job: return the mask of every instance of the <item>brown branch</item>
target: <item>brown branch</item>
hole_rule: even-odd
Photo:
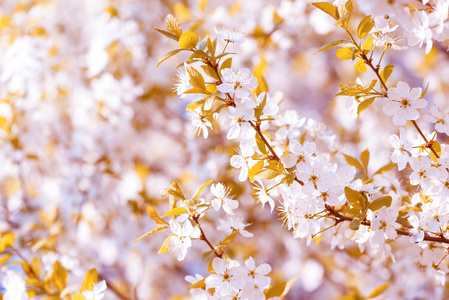
[[[386,93],[388,91],[388,87],[387,87],[385,82],[380,75],[379,71],[380,67],[379,65],[375,67],[370,60],[363,51],[364,50],[360,49],[356,43],[354,43],[360,52],[360,55],[366,65],[368,65],[373,71],[377,77],[379,79],[380,83],[385,90]],[[418,125],[415,120],[411,120],[411,121],[415,128],[424,140],[426,143],[426,147],[430,149],[435,156],[435,157],[439,158],[439,156],[433,147],[429,142]],[[350,33],[347,30],[348,34]],[[350,35],[351,37],[352,39],[352,35]]]
[[[280,159],[278,155],[276,154],[274,150],[268,142],[261,131],[260,126],[260,124],[256,123],[255,125],[252,121],[248,121],[252,127],[256,132],[259,136],[265,145],[267,146],[270,151],[272,155],[274,160],[279,161],[280,161]],[[304,183],[295,176],[294,181],[298,182],[300,185],[304,185]]]
[[[217,257],[222,258],[223,254],[217,251],[214,246],[210,243],[201,227],[200,223],[199,222],[199,217],[197,216],[192,217],[192,218],[196,223],[197,224],[201,234],[200,236],[200,240],[202,240],[206,242],[206,243],[214,253]]]
[[[346,221],[350,222],[354,219],[353,218],[343,215],[337,211],[335,210],[330,206],[326,204],[325,208],[329,213],[331,215],[335,218],[335,223],[340,223]],[[428,235],[430,234],[424,233],[424,236],[423,241],[436,242],[442,243],[449,244],[449,239],[446,238],[442,236],[436,237]],[[394,228],[396,229],[397,234],[405,236],[409,236],[412,234],[408,231]],[[398,220],[396,222],[410,229],[412,226]],[[366,220],[362,220],[361,224],[366,226],[370,226],[370,222]]]

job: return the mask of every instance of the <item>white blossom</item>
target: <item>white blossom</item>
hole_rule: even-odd
[[[230,215],[234,215],[233,211],[232,210],[237,208],[240,206],[239,205],[238,201],[233,199],[234,198],[229,195],[230,191],[229,188],[228,188],[221,183],[217,183],[219,184],[212,184],[211,188],[210,189],[215,198],[211,201],[212,207],[213,207],[215,211],[217,211],[222,207],[225,212]]]
[[[224,27],[214,27],[214,32],[226,41],[231,42],[235,42],[239,44],[241,44],[245,42],[246,41],[244,37],[243,36],[244,34],[240,32],[230,28]]]
[[[391,155],[391,159],[394,163],[398,164],[398,171],[403,170],[406,166],[410,158],[409,154],[412,150],[412,144],[408,141],[407,136],[405,129],[401,127],[400,130],[400,136],[394,135],[390,135],[389,140],[390,144],[393,146],[394,150]]]
[[[401,81],[397,83],[397,88],[389,88],[387,93],[389,98],[381,98],[387,101],[383,108],[383,112],[388,115],[393,116],[393,121],[395,125],[401,126],[405,125],[407,120],[414,120],[419,119],[420,115],[418,110],[427,106],[427,101],[420,98],[421,94],[421,88],[415,88],[411,89],[407,83]]]
[[[222,79],[223,83],[217,86],[218,90],[223,93],[229,93],[230,95],[234,95],[239,98],[249,97],[251,90],[255,89],[258,85],[257,79],[255,77],[251,77],[250,69],[244,68],[240,69],[236,74],[230,69],[228,68],[221,71],[222,75]]]
[[[87,299],[85,300],[100,300],[104,298],[104,292],[107,288],[106,282],[107,281],[103,280],[102,281],[95,283],[92,289],[93,290],[85,291],[81,294]]]

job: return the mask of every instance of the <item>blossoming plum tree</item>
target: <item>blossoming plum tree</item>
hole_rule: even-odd
[[[394,17],[385,20],[367,15],[358,23],[356,36],[350,31],[354,13],[354,2],[319,2],[312,4],[335,19],[335,23],[345,31],[349,38],[330,42],[319,49],[318,53],[338,46],[336,53],[340,60],[356,60],[355,69],[364,74],[369,68],[377,78],[364,86],[359,83],[342,85],[337,95],[355,97],[357,117],[375,102],[383,102],[383,112],[388,116],[393,116],[393,125],[404,126],[410,122],[423,140],[411,143],[402,127],[400,137],[391,134],[390,141],[394,149],[391,158],[392,162],[372,173],[368,169],[371,154],[367,149],[360,154],[360,159],[335,150],[340,142],[312,119],[301,122],[298,116],[294,116],[292,122],[299,124],[291,137],[279,134],[285,114],[279,113],[278,105],[272,102],[266,88],[259,86],[257,78],[251,77],[249,69],[241,68],[235,74],[232,53],[225,52],[229,43],[243,43],[242,37],[230,29],[214,30],[225,43],[223,50],[218,50],[220,42],[207,36],[200,41],[196,32],[178,32],[179,51],[191,51],[189,59],[179,65],[180,74],[188,74],[189,81],[184,80],[181,96],[188,94],[198,95],[198,99],[187,106],[187,111],[195,111],[202,122],[194,122],[195,131],[202,130],[206,139],[208,130],[218,126],[227,133],[227,139],[239,141],[238,154],[231,157],[230,164],[239,170],[239,181],[249,180],[259,191],[256,195],[263,204],[268,202],[279,211],[279,215],[294,237],[310,245],[313,240],[328,238],[347,228],[354,232],[345,243],[357,243],[360,247],[379,248],[384,259],[395,259],[390,245],[396,240],[409,237],[408,241],[421,249],[421,255],[425,255],[430,243],[442,250],[428,263],[424,264],[427,273],[443,284],[442,274],[447,273],[447,266],[442,263],[447,255],[448,234],[446,197],[441,194],[449,173],[440,157],[446,156],[447,146],[438,142],[435,133],[429,140],[417,123],[428,103],[421,88],[411,88],[406,82],[400,81],[393,87],[387,87],[394,65],[380,66],[387,49],[402,50],[394,34],[398,26]],[[170,194],[171,209],[163,217],[174,216],[175,222],[194,224],[202,234],[196,238],[206,242],[211,249],[202,256],[216,255],[209,267],[210,275],[192,284],[192,295],[220,299],[230,296],[240,299],[267,299],[272,296],[284,297],[288,289],[279,289],[276,285],[269,288],[269,279],[265,284],[245,285],[249,279],[245,275],[251,268],[245,266],[254,261],[251,256],[244,265],[225,257],[230,242],[243,227],[233,227],[233,232],[216,245],[211,245],[199,223],[210,208],[219,209],[222,203],[225,214],[234,215],[224,194],[217,205],[217,198],[210,202],[198,198],[207,181],[192,198],[185,197],[176,183],[163,194]],[[411,46],[427,43],[426,54],[430,51],[432,44],[432,28],[428,27],[435,6],[429,5],[431,14],[418,10],[410,10],[410,14],[416,18],[409,42]],[[418,187],[402,197],[391,187],[379,185],[377,178],[392,170],[397,165],[400,172],[409,163],[414,172],[407,176],[409,185]],[[167,31],[157,30],[168,36],[177,34],[172,28],[182,28],[178,21],[170,15],[165,19]],[[433,108],[427,121],[444,124],[441,108]],[[383,47],[378,63],[374,63],[376,47]],[[447,15],[439,20],[439,32],[444,31]],[[214,184],[210,191],[217,197],[217,188]],[[172,249],[164,244],[160,252]],[[169,52],[161,61],[177,53]],[[412,148],[421,149],[413,153]],[[444,131],[440,126],[437,130]]]
[[[284,0],[92,1],[24,1],[6,0],[0,6],[0,158],[0,299],[70,299],[81,300],[108,299],[371,299],[379,296],[389,299],[448,299],[449,196],[448,91],[449,0],[347,1],[320,2]]]

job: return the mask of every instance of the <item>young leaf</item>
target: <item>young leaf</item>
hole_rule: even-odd
[[[169,190],[173,191],[173,196],[174,196],[183,200],[185,200],[185,197],[179,185],[176,181],[175,181],[171,183],[171,188]],[[169,192],[168,190],[167,192]]]
[[[316,2],[311,4],[313,5],[319,9],[333,17],[336,20],[340,19],[340,18],[337,7],[332,4],[333,3],[325,2]]]
[[[391,282],[386,282],[386,283],[376,287],[377,288],[374,288],[368,296],[368,299],[374,298],[380,295],[389,287],[390,283]]]
[[[429,82],[426,87],[422,93],[420,97],[420,99],[424,98],[427,92],[429,86]]]
[[[261,171],[264,165],[264,161],[262,160],[258,162],[248,170],[248,175],[250,182],[254,182],[255,180],[254,176]]]
[[[341,40],[332,41],[322,46],[318,51],[313,54],[315,54],[319,52],[328,50],[332,48],[345,42],[347,41],[343,39],[339,39]]]
[[[202,75],[194,68],[190,66],[186,66],[186,69],[190,77],[190,78],[189,82],[191,83],[193,87],[205,90],[206,88],[204,79]]]
[[[159,226],[155,228],[144,234],[134,241],[134,243],[135,243],[152,234],[163,229],[165,229],[169,227],[166,225],[163,226]]]
[[[435,140],[436,141],[433,141],[432,147],[439,157],[441,156],[441,146],[439,142]],[[438,163],[438,159],[433,152],[433,151],[430,150],[430,154],[432,159],[435,163]]]
[[[191,49],[195,48],[198,42],[198,34],[195,32],[184,32],[179,39],[179,47],[183,49]]]
[[[199,59],[209,58],[209,57],[203,50],[197,50],[193,52],[189,58],[189,61],[194,61],[192,60],[196,58]]]
[[[97,270],[95,268],[88,270],[84,277],[84,280],[81,287],[80,292],[88,291],[93,289],[94,284],[99,281],[98,274]]]
[[[212,42],[212,40],[208,37],[206,44],[207,47],[212,57],[216,56],[215,55],[216,45],[216,43]]]
[[[219,70],[221,71],[222,69],[231,68],[232,64],[232,57],[228,58],[221,64],[221,65]]]
[[[173,16],[170,14],[168,14],[165,18],[164,22],[166,27],[168,31],[179,39],[181,37],[182,33],[181,25],[179,21]]]
[[[182,207],[177,207],[175,208],[174,208],[169,211],[162,216],[164,217],[173,216],[182,214],[187,213],[189,212],[184,208]]]
[[[208,251],[203,253],[201,259],[202,257],[202,261],[205,261],[215,252],[212,250]]]
[[[156,28],[153,29],[164,35],[176,41],[180,40],[179,39],[178,37],[169,32]]]
[[[376,211],[385,206],[386,207],[390,207],[392,202],[392,197],[390,196],[384,196],[375,200],[369,204],[368,208],[372,210],[372,211]]]
[[[9,261],[12,256],[12,254],[10,253],[6,254],[4,254],[0,255],[0,266],[4,264]]]
[[[157,212],[153,207],[149,206],[148,205],[147,209],[150,220],[151,219],[158,224],[164,225],[169,223],[164,221],[164,220],[160,218]]]
[[[371,97],[373,98],[369,98],[361,102],[358,106],[357,111],[358,119],[360,119],[360,114],[365,110],[372,104],[375,99],[375,97]]]
[[[193,102],[188,105],[187,104],[186,110],[193,110],[198,107],[202,105],[204,105],[205,101],[205,99],[200,99],[202,100],[198,100]]]
[[[6,233],[0,240],[0,252],[4,252],[8,247],[13,247],[14,245],[14,234],[10,233]]]
[[[360,219],[356,218],[355,218],[349,223],[349,227],[350,229],[355,231],[359,229],[361,223]]]
[[[397,164],[393,163],[390,163],[382,167],[373,174],[374,175],[378,174],[382,174],[394,168]]]
[[[255,137],[257,146],[260,152],[264,154],[267,154],[267,148],[265,144],[258,134],[256,133],[255,132]]]
[[[386,83],[388,79],[393,71],[394,67],[394,65],[387,65],[380,73],[380,75],[384,82]]]
[[[349,187],[345,187],[344,189],[345,195],[350,205],[357,209],[361,209],[362,207],[361,203],[363,202],[362,196],[359,192],[354,190]]]
[[[207,65],[201,65],[201,67],[206,74],[210,77],[216,80],[218,80],[218,76],[214,69],[211,66]]]
[[[369,150],[367,149],[361,153],[361,161],[363,166],[366,171],[368,166],[370,155]]]
[[[198,189],[193,198],[197,198],[200,194],[204,188],[205,188],[213,182],[213,180],[210,180],[206,182]]]
[[[227,245],[228,244],[236,237],[239,232],[239,230],[233,230],[233,232],[226,237],[221,244],[223,245]]]
[[[364,171],[364,169],[360,162],[356,159],[355,158],[345,154],[343,154],[346,159],[347,163],[355,167],[360,170]]]
[[[265,293],[266,300],[274,297],[280,297],[283,293],[287,285],[287,282],[283,282],[279,283],[270,287]]]
[[[271,170],[267,168],[261,171],[254,176],[257,178],[259,178],[264,180],[273,179],[282,174],[276,171],[272,170]]]
[[[355,63],[354,67],[358,72],[362,73],[366,73],[367,69],[366,65],[362,59],[361,59]]]
[[[365,16],[360,23],[357,30],[358,37],[361,39],[365,37],[372,29],[374,26],[374,20],[371,16],[367,15],[369,16]]]
[[[160,250],[159,250],[158,254],[160,254],[164,253],[168,251],[168,246],[170,239],[170,237],[167,237],[164,241],[163,245],[162,245]]]
[[[374,37],[369,37],[371,38],[366,39],[362,46],[362,50],[363,50],[365,54],[368,54],[370,51],[371,50],[374,39]]]
[[[352,48],[339,48],[341,49],[337,49],[336,52],[337,57],[342,60],[346,60],[353,59],[354,57],[354,49]]]
[[[72,300],[86,300],[86,298],[83,294],[82,296],[82,293],[76,293],[76,294],[72,296]]]
[[[51,274],[50,281],[59,291],[63,291],[67,284],[67,278],[68,274],[66,269],[57,261],[53,264],[53,269]]]
[[[188,289],[194,289],[198,288],[203,289],[206,287],[205,280],[207,278],[202,278],[204,279],[200,280],[188,287]],[[205,253],[212,252],[213,254],[213,251],[209,251]]]

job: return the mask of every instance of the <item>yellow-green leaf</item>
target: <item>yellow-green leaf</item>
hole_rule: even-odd
[[[182,34],[181,24],[180,23],[175,17],[170,14],[168,14],[165,18],[164,22],[166,27],[168,31],[174,35],[179,38]]]
[[[52,275],[50,279],[51,283],[60,291],[61,291],[66,287],[67,281],[67,275],[68,275],[66,270],[57,260],[53,265]]]
[[[381,70],[380,75],[384,82],[385,83],[386,83],[390,76],[393,71],[394,67],[394,65],[388,65],[383,69]]]
[[[322,51],[328,50],[332,48],[345,42],[347,41],[343,39],[339,39],[341,40],[332,41],[322,46],[318,51],[313,54],[315,54]]]
[[[254,176],[261,171],[264,165],[264,161],[262,160],[258,162],[248,170],[248,175],[250,182],[254,182],[255,180]]]
[[[345,154],[343,154],[346,159],[347,163],[357,168],[358,169],[363,171],[364,169],[360,162],[356,159],[355,158]]]
[[[14,245],[14,234],[10,233],[6,233],[0,240],[0,252],[4,252],[8,247],[13,247]]]
[[[204,279],[200,280],[188,287],[188,289],[192,289],[199,288],[204,289],[206,286],[205,282],[205,278],[202,278]]]
[[[366,39],[362,46],[362,50],[363,50],[365,54],[369,53],[372,47],[373,41],[374,41],[374,37],[369,37],[371,38]]]
[[[382,167],[374,173],[374,175],[378,174],[382,174],[394,168],[397,164],[393,163],[390,163]]]
[[[340,19],[340,18],[337,7],[332,4],[333,3],[325,2],[316,2],[311,4],[313,5],[319,9],[333,17],[336,20]]]
[[[184,208],[182,207],[177,207],[175,208],[174,208],[169,211],[162,216],[164,217],[173,216],[182,214],[187,213],[189,212]]]
[[[265,180],[273,179],[280,175],[281,173],[275,171],[270,169],[264,169],[255,175],[255,177]]]
[[[164,253],[168,251],[168,246],[170,239],[171,238],[167,237],[164,242],[159,251],[158,254],[160,254]]]
[[[200,194],[204,188],[205,188],[213,182],[212,178],[211,180],[207,181],[208,182],[203,183],[203,185],[198,189],[193,198],[195,198],[199,197]]]
[[[345,195],[348,201],[351,205],[352,206],[358,209],[362,208],[362,200],[363,202],[362,196],[359,192],[354,190],[349,187],[345,187],[344,189]]]
[[[363,167],[367,170],[368,165],[370,156],[370,153],[368,149],[367,149],[361,153],[361,160]]]
[[[207,75],[212,78],[216,80],[218,80],[218,76],[214,69],[211,66],[207,65],[201,65],[201,67],[206,74]]]
[[[358,218],[354,218],[349,224],[349,227],[350,229],[355,231],[359,229],[361,222],[362,221]]]
[[[435,140],[434,140],[432,144],[432,146],[433,150],[437,153],[438,157],[441,157],[441,146],[439,142]],[[433,151],[430,150],[431,157],[434,162],[438,163],[438,159],[433,152]]]
[[[134,243],[139,241],[148,236],[154,233],[163,229],[165,229],[169,227],[166,225],[163,226],[159,226],[153,229],[141,236],[137,239],[134,242]]]
[[[220,72],[222,69],[231,68],[232,64],[232,58],[230,58],[232,57],[228,58],[222,63],[220,67]]]
[[[386,283],[379,286],[378,286],[372,290],[367,299],[374,298],[380,295],[389,287],[390,283],[391,282],[386,282]]]
[[[179,47],[183,49],[191,49],[195,48],[198,42],[198,34],[195,32],[190,32],[183,32],[179,39]]]
[[[80,293],[78,293],[72,296],[72,300],[86,300],[85,296]]]
[[[429,82],[426,87],[422,93],[420,97],[420,99],[424,98],[427,92],[429,86]]]
[[[168,223],[161,219],[157,212],[153,207],[149,206],[148,205],[147,209],[150,220],[151,219],[158,224],[168,224]]]
[[[186,69],[189,75],[190,79],[189,81],[192,85],[194,87],[204,90],[206,89],[205,82],[203,76],[194,68],[190,66],[186,66]]]
[[[9,261],[9,260],[12,256],[12,254],[8,253],[9,254],[4,254],[0,255],[0,265],[2,265]]]
[[[227,245],[228,244],[236,237],[239,232],[239,230],[233,230],[233,232],[226,237],[221,244],[223,245]]]
[[[267,149],[265,144],[261,138],[260,137],[258,133],[255,133],[255,137],[257,146],[260,152],[264,154],[267,154]]]
[[[354,49],[350,48],[341,48],[336,50],[336,54],[339,59],[344,60],[353,59],[354,57]]]
[[[202,100],[199,100],[192,102],[191,103],[187,105],[186,110],[193,110],[198,107],[204,105],[205,101],[205,99],[200,99]]]
[[[372,210],[372,211],[376,211],[385,206],[386,207],[390,207],[392,202],[392,197],[390,196],[384,196],[375,200],[369,204],[368,208]]]
[[[365,73],[367,70],[367,69],[366,65],[362,59],[361,59],[355,63],[354,67],[357,71],[361,73]]]
[[[215,252],[212,250],[205,252],[202,254],[202,261],[205,261]]]
[[[166,31],[156,28],[153,29],[164,35],[176,41],[180,40],[179,39],[177,36],[167,31]]]
[[[357,30],[358,37],[361,39],[365,37],[372,29],[374,26],[374,21],[372,17],[368,15],[369,16],[365,16],[360,23]]]
[[[83,282],[81,287],[80,292],[88,291],[92,290],[95,283],[99,281],[98,273],[96,269],[94,268],[92,269],[91,269],[85,274]]]
[[[358,106],[357,111],[358,119],[360,119],[360,114],[365,110],[372,104],[375,99],[375,97],[371,97],[373,98],[369,98],[361,102]]]
[[[272,298],[275,297],[280,297],[283,293],[287,285],[287,282],[282,282],[280,283],[279,283],[270,287],[265,293],[266,299]]]

